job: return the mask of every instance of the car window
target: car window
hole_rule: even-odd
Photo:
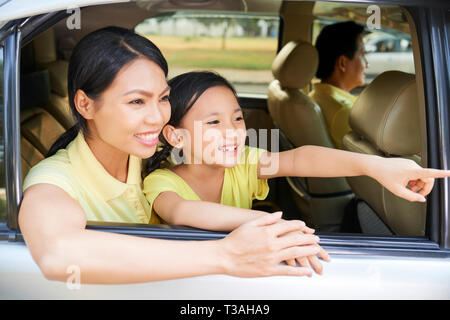
[[[280,14],[272,12],[263,14],[204,10],[162,11],[164,15],[153,12],[145,12],[135,18],[134,3],[107,5],[111,10],[102,10],[103,25],[114,25],[116,15],[126,16],[137,32],[147,37],[161,49],[169,64],[169,78],[191,70],[215,70],[231,81],[239,93],[257,93],[265,95],[272,80],[271,65],[277,53]],[[375,226],[374,232],[364,232],[362,234],[414,236],[424,236],[424,227],[418,232],[407,233],[399,232],[380,221],[379,214],[385,219],[382,202],[374,202],[377,206],[347,201],[347,191],[334,193],[329,197],[324,196],[328,190],[321,190],[315,185],[310,185],[312,200],[306,205],[299,200],[295,190],[296,183],[282,179],[269,181],[271,192],[267,198],[274,206],[265,205],[270,211],[278,205],[288,218],[305,220],[311,227],[323,225],[327,227],[324,232],[339,230],[336,215],[327,220],[319,214],[330,212],[330,217],[335,211],[344,212],[359,211],[366,224]],[[403,71],[414,74],[413,52],[409,23],[401,13],[400,7],[391,6],[388,12],[381,11],[381,15],[394,18],[381,24],[379,29],[369,31],[364,38],[366,55],[373,53],[373,59],[379,58],[382,62],[368,61],[375,68],[366,79],[366,85],[385,70],[399,70],[400,66],[405,65]],[[323,26],[339,21],[354,20],[364,24],[367,17],[366,4],[316,2],[308,14],[313,17],[311,42],[314,44],[316,38]],[[88,7],[83,13],[80,29],[68,29],[65,19],[55,26],[55,39],[59,58],[69,57],[72,46],[87,32],[92,30],[99,12],[96,7]],[[292,29],[303,27],[294,14],[283,16],[283,32],[296,38],[297,34]],[[411,212],[404,224],[409,224],[419,216],[418,224],[425,226],[425,215],[421,208],[417,214],[406,204],[400,212]],[[251,109],[253,103],[259,102],[266,103],[264,96],[250,101],[244,101],[243,108]],[[317,201],[320,212],[314,211],[311,218],[301,211],[313,206]],[[404,55],[395,63],[388,65],[389,55],[398,53]],[[260,124],[259,118],[249,116],[246,121]],[[420,153],[413,157],[420,165],[421,159]],[[334,201],[343,194],[346,201]],[[311,6],[299,6],[300,10]],[[360,91],[353,92],[356,96]],[[359,16],[363,19],[355,20]],[[396,24],[390,25],[393,20]]]
[[[0,44],[0,223],[6,221],[6,203],[5,180],[5,176],[4,153],[4,128],[3,124],[4,106],[4,83],[3,79],[4,79],[3,75],[4,67],[4,51],[2,46]]]
[[[178,11],[169,16],[155,17],[144,20],[136,26],[135,31],[151,39],[161,50],[169,64],[169,78],[194,69],[213,70],[226,77],[233,85],[238,93],[266,94],[268,85],[273,79],[271,69],[271,64],[277,53],[279,21],[279,16],[267,14],[262,15],[219,12],[211,11]]]
[[[365,26],[365,32],[363,39],[366,59],[368,63],[368,67],[366,71],[365,87],[378,75],[389,70],[395,70],[415,74],[410,30],[407,22],[399,7],[391,6],[376,6],[379,10],[380,23],[378,25],[376,20],[369,23],[369,18],[374,11],[368,11],[368,5],[353,5],[352,11],[345,4],[336,5],[328,2],[317,2],[314,8],[314,14],[316,17],[313,24],[312,37],[312,42],[315,43],[317,37],[324,26],[335,23],[347,20],[352,20],[350,15],[345,14],[346,11],[351,12],[356,8],[366,20],[361,19],[357,22]],[[352,93],[357,94],[363,89],[358,87]],[[386,24],[382,23],[385,18],[393,18]]]
[[[364,28],[362,35],[364,53],[362,55],[365,66],[364,79],[359,86],[352,88],[349,93],[353,96],[348,105],[351,109],[361,92],[380,75],[388,71],[400,71],[409,75],[403,75],[403,79],[414,79],[415,71],[413,45],[410,24],[413,20],[408,20],[406,9],[398,6],[388,5],[372,5],[357,3],[338,3],[317,1],[312,11],[314,17],[311,27],[311,42],[314,46],[318,37],[324,27],[338,23],[350,21],[358,24]],[[350,226],[343,232],[358,233],[366,235],[401,236],[425,236],[427,209],[425,205],[409,202],[395,196],[367,177],[351,177],[346,179],[355,197],[344,210],[344,217],[342,225],[350,222]],[[351,110],[347,118],[348,131],[341,137],[342,146],[337,146],[341,149],[386,157],[394,157],[370,137],[370,133],[366,132],[360,134],[351,130]],[[417,129],[415,136],[414,152],[407,154],[396,153],[396,157],[408,158],[423,166],[424,152],[426,152],[420,142],[426,140],[426,131]],[[330,113],[330,104],[320,94],[321,84],[316,86],[322,80],[314,78],[310,95],[321,108],[327,118]],[[386,139],[409,139],[408,130],[401,131],[401,125],[396,125],[396,135],[386,133]],[[358,125],[367,127],[369,122],[373,124],[374,118],[362,116],[353,122],[358,121]],[[384,92],[380,92],[365,105],[377,106],[373,99],[383,98]],[[417,128],[421,120],[417,123],[418,116],[401,120],[413,122]],[[349,97],[342,94],[339,88],[333,88],[339,97]],[[407,114],[418,114],[422,111],[411,109]],[[415,81],[414,85],[417,90],[421,90],[419,82]],[[327,125],[327,129],[330,134],[337,133]],[[385,84],[392,83],[392,77],[385,80]],[[366,108],[367,114],[376,114],[370,110]],[[355,220],[346,220],[352,214]],[[351,224],[357,220],[357,228]],[[330,85],[326,80],[324,85]],[[398,135],[404,133],[403,138]],[[416,103],[420,110],[421,105]]]

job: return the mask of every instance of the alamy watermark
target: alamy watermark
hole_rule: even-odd
[[[79,7],[70,7],[65,11],[69,14],[71,14],[66,20],[66,26],[69,30],[73,30],[75,29],[80,30],[81,28],[81,11]]]
[[[367,27],[371,30],[377,30],[381,29],[381,10],[379,6],[377,5],[371,5],[367,7],[366,13],[370,14],[370,15],[366,21],[366,23]]]
[[[200,121],[194,121],[193,138],[188,130],[178,129],[179,133],[183,135],[183,146],[175,146],[170,153],[171,161],[175,164],[224,164],[228,163],[241,164],[245,163],[256,164],[259,162],[262,174],[272,174],[278,171],[279,133],[279,129],[249,129],[245,130],[241,129],[226,129],[225,132],[214,128],[210,128],[204,129],[204,124]],[[263,160],[253,156],[248,159],[243,156],[244,142],[248,138],[247,146],[267,150],[269,150],[269,140],[270,144],[271,157],[265,157]]]
[[[81,287],[81,270],[79,266],[77,265],[71,265],[67,267],[66,272],[68,274],[70,274],[66,281],[66,285],[67,289],[72,290],[79,290]]]

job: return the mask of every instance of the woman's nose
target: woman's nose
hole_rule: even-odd
[[[160,109],[158,105],[152,105],[147,108],[147,112],[145,116],[145,121],[150,124],[153,124],[163,126],[168,120],[163,110]]]

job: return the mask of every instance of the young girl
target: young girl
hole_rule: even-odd
[[[300,176],[331,177],[367,175],[375,179],[396,195],[412,201],[425,201],[425,196],[431,191],[435,177],[450,176],[449,172],[431,169],[423,169],[412,161],[401,159],[390,159],[315,146],[305,146],[279,153],[271,152],[261,149],[245,146],[246,129],[241,108],[238,103],[234,89],[227,81],[218,75],[210,72],[190,72],[176,77],[169,82],[170,87],[171,119],[163,129],[163,148],[148,160],[145,174],[149,174],[144,181],[144,192],[152,210],[168,223],[212,230],[232,230],[245,222],[267,213],[250,209],[253,199],[265,199],[269,190],[266,179],[285,176]],[[165,162],[166,168],[161,168],[173,149],[179,152],[171,153],[181,155],[184,161],[171,166]],[[322,257],[327,259],[325,252]]]

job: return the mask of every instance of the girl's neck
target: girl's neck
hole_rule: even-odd
[[[95,157],[109,174],[116,179],[120,181],[125,183],[127,181],[128,171],[128,167],[129,155],[114,148],[103,141],[97,137],[86,137],[85,135],[85,140]]]
[[[184,177],[189,176],[192,180],[201,181],[222,180],[224,175],[225,169],[224,167],[213,166],[204,164],[181,164],[174,167],[173,170],[177,173],[181,173]]]
[[[181,177],[191,188],[201,200],[211,202],[220,203],[222,198],[223,185],[225,168],[201,164],[182,164],[173,168],[173,171]]]

